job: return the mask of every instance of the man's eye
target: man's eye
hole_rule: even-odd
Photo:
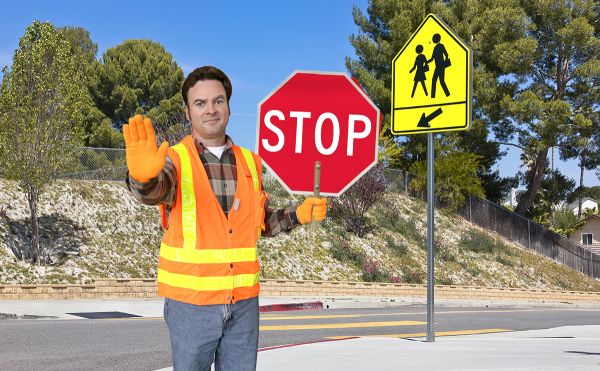
[[[205,104],[202,102],[197,102],[196,105],[197,107],[201,107]]]
[[[223,104],[224,102],[224,100],[222,99],[220,99],[215,102],[218,104]]]

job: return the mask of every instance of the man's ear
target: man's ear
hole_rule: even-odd
[[[189,110],[187,105],[185,105],[185,111],[186,119],[187,121],[191,121],[189,113]]]

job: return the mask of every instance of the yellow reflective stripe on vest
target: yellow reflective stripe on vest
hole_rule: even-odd
[[[240,147],[240,148],[245,159],[248,167],[251,173],[254,186],[254,189],[257,193],[259,190],[259,180],[256,167],[252,153],[247,149]]]
[[[251,287],[258,283],[260,279],[260,273],[252,274],[244,274],[232,276],[214,277],[202,277],[185,275],[173,273],[158,268],[158,282],[174,287],[194,290],[197,291],[206,291],[229,290],[241,287]]]
[[[182,227],[184,243],[183,244],[183,249],[195,249],[196,239],[196,230],[197,226],[196,219],[196,204],[191,161],[188,152],[184,144],[180,143],[172,147],[178,153],[181,163],[181,184],[180,184],[182,196]]]
[[[255,162],[252,153],[247,148],[240,147],[242,153],[246,161],[246,163],[251,173],[255,192],[260,192],[259,181],[258,175]],[[260,238],[262,233],[262,229],[260,225],[258,228],[258,238]]]
[[[219,249],[184,249],[170,246],[163,243],[162,242],[159,256],[170,261],[182,263],[203,264],[231,263],[236,262],[253,262],[258,260],[256,247]]]

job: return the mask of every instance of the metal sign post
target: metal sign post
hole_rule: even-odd
[[[428,255],[427,260],[428,279],[427,283],[427,342],[435,342],[434,321],[434,236],[434,220],[435,200],[434,161],[434,137],[431,131],[428,135],[427,147],[428,179],[427,193],[428,213],[427,244]]]
[[[472,52],[469,46],[436,15],[429,13],[392,61],[391,122],[391,132],[395,135],[428,134],[428,197],[427,263],[428,269],[427,302],[427,342],[435,342],[434,321],[434,230],[435,189],[434,174],[434,140],[433,133],[469,129],[471,122],[472,100]]]

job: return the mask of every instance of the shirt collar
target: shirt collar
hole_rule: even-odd
[[[194,139],[194,143],[197,150],[199,154],[203,154],[206,149],[206,146],[202,143],[196,139]],[[225,138],[226,140],[225,145],[225,149],[226,151],[232,148],[233,144],[234,144],[231,138],[230,138],[227,134]]]

